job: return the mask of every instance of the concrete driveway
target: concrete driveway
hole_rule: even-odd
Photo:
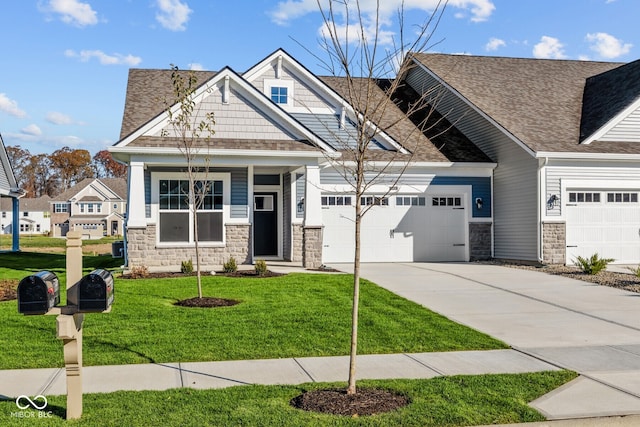
[[[552,419],[633,414],[640,414],[640,294],[634,293],[528,270],[473,263],[395,263],[391,264],[362,264],[362,276],[393,292],[454,320],[502,340],[518,350],[558,366],[579,372],[582,377],[531,404]],[[331,266],[348,272],[351,266],[337,264]]]

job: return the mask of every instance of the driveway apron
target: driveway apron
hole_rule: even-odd
[[[531,404],[551,419],[636,414],[640,414],[640,294],[529,270],[474,263],[385,263],[379,264],[361,264],[362,276],[395,293],[424,306],[457,322],[486,333],[507,343],[515,349],[560,367],[573,370],[582,374],[579,378]],[[344,271],[350,271],[350,265],[332,265]]]

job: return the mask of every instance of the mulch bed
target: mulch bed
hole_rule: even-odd
[[[125,274],[121,276],[123,279],[154,278],[170,278],[191,277],[195,277],[197,273],[189,273],[187,274],[179,272],[150,272],[143,275],[133,276],[129,274]],[[215,272],[215,276],[236,277],[250,277],[257,278],[276,277],[286,275],[283,273],[279,273],[268,271],[260,276],[253,270],[237,270],[239,271],[229,273],[223,272]],[[201,275],[206,276],[211,275],[209,272],[202,272]]]
[[[17,297],[17,292],[16,292],[18,284],[18,280],[2,279],[0,281],[0,301],[4,301],[15,300]]]
[[[176,302],[174,305],[185,307],[193,307],[206,308],[223,307],[232,306],[240,303],[240,301],[229,299],[220,298],[212,297],[203,297],[201,298],[196,297],[187,299]]]
[[[324,389],[305,392],[290,401],[291,406],[302,410],[354,417],[378,414],[393,411],[411,403],[407,397],[384,390],[368,388],[359,388],[357,393],[351,395],[347,394],[345,389]]]

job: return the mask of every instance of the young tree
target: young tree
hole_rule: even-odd
[[[391,114],[399,106],[396,95],[404,89],[403,77],[413,65],[406,57],[413,52],[423,52],[430,47],[432,35],[444,11],[446,1],[438,1],[423,22],[413,26],[409,35],[405,30],[404,1],[397,12],[399,30],[390,47],[383,41],[388,39],[389,33],[382,30],[381,1],[349,0],[316,1],[324,22],[321,43],[326,58],[318,58],[329,73],[340,78],[333,80],[334,88],[341,94],[352,109],[353,130],[348,141],[340,141],[342,156],[338,159],[326,157],[351,187],[355,197],[355,217],[352,322],[348,387],[347,394],[356,394],[356,361],[358,337],[358,319],[360,292],[360,262],[362,217],[377,204],[362,205],[362,197],[374,184],[384,183],[390,190],[397,184],[419,148],[413,145],[415,134],[399,131],[409,116],[422,116],[413,129],[417,132],[426,132],[430,109],[427,98],[434,95],[427,92],[410,104],[402,106],[406,115]],[[402,135],[395,140],[400,146],[397,150],[379,158],[368,148],[379,133],[392,133]]]
[[[186,172],[189,184],[188,193],[189,204],[193,217],[193,227],[195,250],[198,297],[202,299],[201,270],[198,229],[198,212],[202,207],[212,190],[212,184],[208,178],[209,167],[211,160],[208,154],[210,140],[214,133],[215,118],[212,111],[200,116],[195,97],[199,87],[197,77],[193,71],[181,72],[177,66],[171,65],[172,72],[171,77],[173,89],[173,100],[165,100],[165,109],[171,131],[165,129],[162,133],[162,138],[171,138],[176,144],[186,161]]]

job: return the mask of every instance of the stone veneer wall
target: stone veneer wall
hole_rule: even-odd
[[[303,247],[304,233],[303,228],[301,224],[292,224],[292,251],[291,262],[303,262]]]
[[[543,262],[551,264],[566,264],[566,224],[557,222],[543,222]]]
[[[151,270],[161,270],[179,271],[181,262],[192,258],[195,265],[195,250],[194,246],[186,247],[156,248],[156,225],[150,225],[145,228],[131,228],[127,232],[128,268],[144,265]],[[251,226],[247,224],[226,225],[226,247],[212,247],[200,246],[202,265],[210,268],[221,265],[233,256],[239,264],[251,263],[250,249],[251,245]]]
[[[486,260],[491,258],[492,223],[469,223],[469,245],[470,243],[469,253],[471,261],[480,260]]]
[[[319,268],[322,264],[322,243],[323,241],[322,236],[323,226],[310,226],[308,227],[304,227],[303,232],[303,267],[310,269]]]

